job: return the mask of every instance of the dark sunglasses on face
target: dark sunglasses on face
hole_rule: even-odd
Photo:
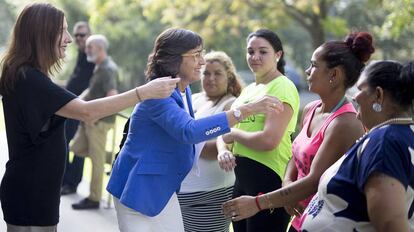
[[[88,34],[86,34],[78,33],[74,34],[75,39],[77,37],[81,37],[82,38],[86,36]]]

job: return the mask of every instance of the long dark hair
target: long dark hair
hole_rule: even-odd
[[[53,70],[56,71],[60,69],[59,57],[56,51],[57,42],[60,41],[62,33],[61,32],[64,19],[64,13],[50,4],[40,3],[27,5],[20,14],[14,26],[12,34],[10,39],[10,43],[2,60],[2,66],[0,80],[0,93],[5,94],[13,90],[15,84],[20,75],[24,75],[25,66],[30,66],[38,69],[46,75],[52,74]]]
[[[281,40],[280,39],[277,35],[277,34],[270,30],[266,29],[260,29],[248,35],[247,39],[247,43],[252,37],[259,37],[264,39],[270,43],[275,52],[282,51],[282,54],[277,65],[277,69],[283,74],[285,74],[285,69],[284,69],[286,62],[285,64],[284,56],[284,52]]]
[[[153,52],[149,56],[147,65],[146,76],[147,80],[152,80],[158,78],[158,77],[169,76],[175,77],[178,73],[182,60],[182,56],[180,56],[190,50],[203,45],[203,41],[200,35],[190,30],[173,28],[169,28],[161,33],[157,38],[154,44]]]

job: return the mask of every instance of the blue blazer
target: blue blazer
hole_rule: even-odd
[[[182,96],[177,88],[169,98],[163,99],[147,100],[136,106],[131,116],[129,132],[125,143],[114,165],[107,189],[111,194],[119,199],[121,203],[147,216],[157,216],[166,205],[174,192],[178,192],[182,181],[191,169],[193,164],[195,152],[194,144],[210,139],[230,131],[226,115],[222,113],[205,118],[195,120],[193,114],[190,88],[186,88],[186,94],[190,115],[185,111]]]

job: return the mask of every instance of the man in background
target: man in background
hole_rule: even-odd
[[[95,64],[87,61],[85,50],[85,44],[87,39],[91,33],[88,23],[81,21],[74,24],[73,34],[78,50],[78,55],[75,68],[67,84],[66,89],[79,96],[89,86],[89,82],[92,76]],[[74,156],[72,161],[70,163],[69,154],[67,154],[66,170],[64,175],[63,184],[61,190],[61,195],[76,193],[77,187],[82,178],[84,161],[84,157]],[[79,121],[71,119],[66,120],[66,137],[68,144],[74,136],[79,125]]]
[[[92,175],[90,186],[90,195],[78,203],[72,205],[73,209],[99,209],[100,201],[102,194],[102,190],[105,159],[107,154],[105,147],[107,134],[108,130],[114,126],[115,120],[115,114],[91,123],[85,123],[81,122],[70,149],[77,155],[90,158],[92,162]],[[86,42],[86,48],[87,60],[95,64],[95,69],[88,88],[82,96],[83,99],[87,101],[114,95],[118,93],[116,86],[118,75],[117,66],[107,54],[109,44],[105,36],[101,35],[91,35]]]

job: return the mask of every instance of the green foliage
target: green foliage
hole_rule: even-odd
[[[385,1],[379,0],[267,0],[224,0],[218,1],[206,0],[48,0],[65,11],[70,30],[76,21],[82,20],[89,21],[94,33],[105,34],[110,42],[110,54],[120,67],[123,89],[127,89],[144,82],[144,73],[148,56],[152,49],[155,38],[160,32],[169,27],[181,27],[196,31],[203,37],[206,50],[222,50],[229,54],[239,70],[247,70],[245,58],[246,35],[259,28],[268,28],[278,33],[283,42],[287,63],[304,71],[314,49],[326,40],[341,39],[351,30],[367,30],[373,33],[377,49],[373,59],[394,59],[405,60],[412,59],[414,45],[411,41],[414,31],[414,24],[412,20],[414,13],[414,0],[404,0]],[[16,13],[30,0],[0,0],[0,48],[4,42],[12,25]],[[72,70],[77,50],[73,45],[69,52],[65,68],[60,74],[63,79],[68,77]]]
[[[62,9],[64,10],[65,14],[69,27],[70,30],[76,22],[81,21],[88,21],[89,19],[89,15],[87,10],[88,6],[87,2],[80,0],[55,0],[57,5]]]
[[[413,20],[414,14],[414,1],[410,0],[395,0],[393,1],[384,1],[384,7],[389,13],[386,18],[385,22],[382,26],[382,33],[387,33],[394,38],[398,38],[403,35],[407,31],[414,31],[414,24]]]
[[[1,53],[2,48],[7,42],[9,38],[10,32],[11,34],[11,29],[15,19],[14,11],[13,7],[9,3],[4,0],[0,0],[0,51]]]
[[[324,34],[313,34],[309,32],[319,27],[320,32],[327,31],[335,35],[346,33],[346,22],[336,17],[325,17],[326,10],[334,6],[334,1],[325,1],[326,5],[321,5],[319,1],[294,1],[240,0],[209,1],[193,0],[159,0],[148,3],[145,15],[161,15],[161,22],[167,25],[171,25],[190,29],[200,33],[205,40],[205,47],[209,50],[222,50],[230,55],[239,70],[247,69],[245,57],[246,36],[253,31],[262,28],[268,28],[277,32],[284,43],[285,57],[290,64],[303,70],[307,64],[315,45],[319,46],[324,40]],[[318,25],[311,19],[318,19]]]
[[[390,1],[370,0],[366,0],[363,2],[356,0],[349,4],[347,8],[340,11],[338,15],[347,21],[350,29],[355,31],[358,30],[363,30],[370,31],[374,36],[374,43],[377,51],[373,54],[373,59],[390,59],[404,61],[412,60],[414,56],[414,45],[411,41],[414,34],[414,30],[410,29],[410,25],[411,21],[406,21],[407,27],[401,27],[401,30],[398,35],[392,33],[393,25],[390,29],[387,25],[392,24],[389,20],[391,15],[398,10],[390,8],[390,4],[395,7],[394,3],[403,1]],[[407,12],[413,4],[408,2],[401,5],[400,11]]]
[[[134,0],[113,0],[109,1],[101,0],[95,0],[91,5],[89,12],[91,17],[90,22],[95,33],[105,34],[110,42],[110,48],[109,53],[122,70],[121,83],[124,83],[123,89],[129,88],[136,85],[144,83],[144,72],[148,55],[151,51],[156,36],[166,27],[159,22],[157,18],[152,18],[144,16],[144,1]]]
[[[327,18],[322,21],[322,23],[324,30],[332,35],[332,36],[337,37],[342,37],[348,33],[349,31],[347,23],[345,19],[337,17],[329,16]]]

